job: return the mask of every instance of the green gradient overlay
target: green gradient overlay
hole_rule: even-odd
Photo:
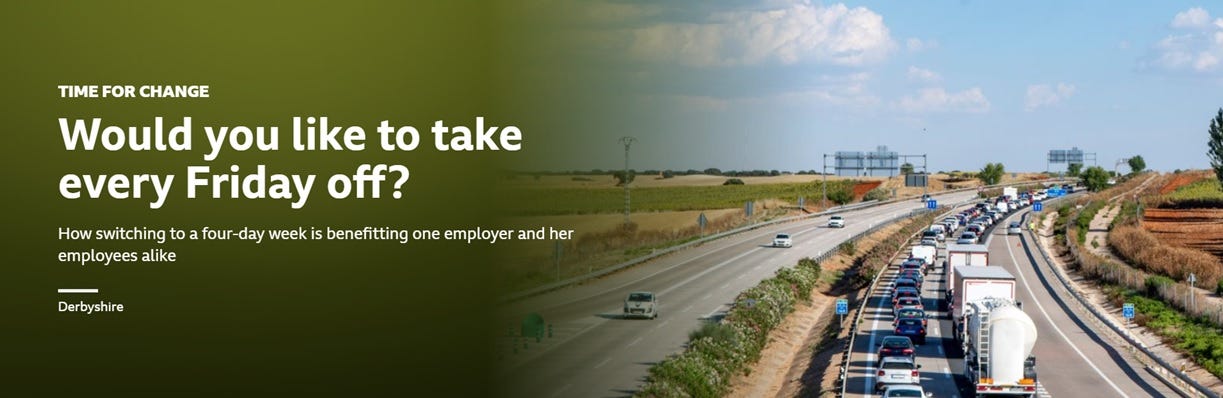
[[[57,227],[265,228],[382,226],[447,229],[482,225],[495,215],[487,190],[497,155],[436,152],[427,140],[414,152],[382,152],[372,128],[382,119],[426,129],[436,119],[471,125],[477,115],[489,116],[493,125],[517,124],[491,113],[488,17],[479,6],[459,2],[323,5],[313,2],[270,3],[228,2],[191,5],[165,2],[7,4],[3,16],[6,91],[3,254],[0,268],[0,395],[55,396],[70,393],[143,395],[392,394],[399,396],[491,396],[490,324],[493,309],[487,245],[456,243],[323,242],[172,242],[69,242],[57,240]],[[118,125],[142,125],[161,115],[173,122],[192,115],[195,132],[193,152],[65,152],[56,118],[101,117]],[[185,198],[185,167],[204,164],[223,171],[235,163],[247,172],[264,163],[270,173],[319,174],[306,208],[295,211],[283,200]],[[57,181],[64,174],[176,174],[174,190],[161,210],[148,209],[148,200],[68,200],[58,196]],[[324,191],[328,175],[353,172],[362,163],[403,164],[413,171],[401,198],[333,200]],[[289,149],[288,126],[292,116],[329,116],[334,124],[365,126],[370,139],[364,152],[296,152]],[[60,99],[56,84],[208,84],[211,99]],[[213,162],[202,161],[207,145],[203,125],[281,125],[280,152],[225,151]],[[178,263],[75,266],[54,261],[57,251],[96,248],[140,251],[156,247],[178,252]],[[57,301],[78,299],[123,302],[127,312],[88,315],[56,312]],[[101,288],[99,295],[64,296],[56,288]],[[527,127],[524,148],[533,144]]]

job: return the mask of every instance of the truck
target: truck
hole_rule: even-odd
[[[937,254],[937,248],[932,246],[918,245],[911,248],[910,258],[919,258],[924,260],[928,269],[935,267],[935,262]]]
[[[1010,197],[1007,199],[1017,199],[1018,197],[1018,192],[1017,188],[1013,187],[1007,187],[1003,188],[1003,194],[1001,194],[1005,197]]]
[[[952,296],[949,301],[953,327],[956,331],[963,331],[963,316],[968,310],[965,304],[987,298],[1001,298],[1014,299],[1015,287],[1015,277],[1002,267],[994,266],[984,266],[962,265],[953,268],[954,281],[949,281],[948,286]]]
[[[1022,311],[1020,304],[1010,297],[988,297],[966,302],[964,307],[965,331],[963,340],[965,377],[971,384],[976,397],[991,396],[1012,396],[1035,397],[1037,388],[1036,358],[1031,354],[1038,336],[1033,320]]]
[[[947,284],[948,288],[945,293],[949,301],[953,292],[957,286],[955,283],[956,279],[956,275],[950,271],[959,266],[986,266],[989,262],[989,254],[987,246],[983,244],[953,244],[949,243],[947,246],[947,261],[944,268],[948,271],[948,279]]]

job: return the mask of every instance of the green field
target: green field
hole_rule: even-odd
[[[1182,202],[1223,202],[1223,191],[1218,180],[1213,178],[1196,182],[1179,188],[1166,196],[1168,200],[1179,203]]]
[[[796,203],[799,197],[805,197],[808,204],[815,204],[821,199],[822,191],[820,182],[751,185],[693,186],[633,188],[631,194],[633,211],[674,211],[720,209],[742,207],[748,200],[775,199]],[[576,188],[507,188],[498,190],[498,199],[507,204],[510,214],[526,216],[613,213],[624,211],[624,191],[620,188]],[[829,181],[828,188],[830,198],[835,191],[851,191],[856,180]]]

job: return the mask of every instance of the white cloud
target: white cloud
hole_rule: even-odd
[[[1216,75],[1223,71],[1219,61],[1223,56],[1223,18],[1215,19],[1212,23],[1208,12],[1200,8],[1192,8],[1175,15],[1171,23],[1172,28],[1183,29],[1180,33],[1169,35],[1152,45],[1146,56],[1139,60],[1139,70],[1151,70],[1202,75]]]
[[[1059,83],[1055,86],[1047,84],[1028,85],[1025,100],[1025,110],[1029,112],[1041,107],[1054,105],[1069,98],[1075,94],[1076,90],[1076,86],[1063,83]]]
[[[872,77],[869,73],[858,72],[841,75],[820,75],[802,87],[788,91],[756,96],[722,97],[703,95],[655,95],[643,97],[647,100],[661,106],[671,106],[683,111],[698,112],[721,112],[735,107],[750,106],[766,106],[770,107],[787,106],[807,107],[814,106],[833,106],[862,109],[872,107],[882,101],[867,88]]]
[[[969,113],[985,113],[990,109],[990,103],[978,86],[959,92],[949,92],[941,88],[928,88],[920,90],[915,96],[904,96],[896,105],[905,112],[916,113],[956,112]]]
[[[1185,28],[1201,28],[1206,26],[1210,20],[1210,16],[1207,11],[1199,7],[1195,7],[1176,14],[1171,23],[1171,27],[1184,29]]]
[[[914,81],[929,82],[937,82],[942,79],[940,75],[933,71],[913,66],[909,66],[907,73],[907,78]]]
[[[864,7],[849,8],[842,4],[829,6],[800,2],[776,9],[714,13],[702,22],[678,22],[662,23],[633,30],[628,51],[638,58],[701,67],[755,65],[768,63],[789,64],[808,62],[848,66],[858,66],[882,61],[896,46],[881,16]]]
[[[939,42],[934,40],[922,40],[918,38],[908,38],[906,41],[906,47],[908,51],[913,52],[921,52],[921,51],[937,49],[939,46]]]

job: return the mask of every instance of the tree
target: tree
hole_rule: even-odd
[[[906,162],[900,166],[900,173],[904,175],[911,174],[914,172],[914,167],[915,166],[910,163]]]
[[[722,175],[723,173],[720,169],[716,168],[708,168],[704,170],[704,174],[711,175]]]
[[[1128,164],[1134,174],[1142,172],[1146,166],[1145,162],[1141,155],[1135,155],[1128,160]]]
[[[1005,172],[1004,167],[1001,163],[987,163],[977,175],[985,185],[995,185],[999,183],[1002,177]]]
[[[616,171],[612,173],[613,177],[617,180],[617,186],[622,186],[628,183],[631,183],[635,178],[635,174],[636,174],[634,170],[628,170],[627,181],[626,180],[624,171]]]
[[[1209,147],[1208,154],[1211,160],[1211,164],[1216,174],[1218,180],[1223,184],[1223,108],[1220,108],[1216,116],[1211,122],[1209,130],[1210,139],[1208,143]]]
[[[841,205],[850,203],[853,199],[853,193],[848,189],[836,187],[837,188],[830,189],[827,193],[827,198],[834,203]]]
[[[1079,176],[1082,170],[1083,164],[1079,163],[1070,163],[1068,167],[1067,174],[1068,176],[1075,177]]]
[[[1107,188],[1110,176],[1110,172],[1105,170],[1099,166],[1095,166],[1088,168],[1079,175],[1087,189],[1091,191],[1098,191]]]

